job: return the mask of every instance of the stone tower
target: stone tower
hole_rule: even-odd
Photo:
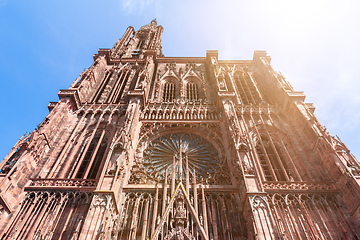
[[[21,138],[0,165],[0,239],[121,239],[160,240],[181,239],[194,240],[253,239],[360,239],[360,167],[358,162],[339,138],[332,137],[313,115],[314,105],[304,102],[305,94],[295,91],[282,75],[271,68],[269,55],[262,51],[255,51],[253,60],[218,60],[218,51],[207,51],[206,57],[165,57],[161,51],[161,36],[163,28],[155,20],[136,31],[130,26],[112,49],[100,49],[94,56],[94,63],[76,79],[70,88],[59,92],[59,101],[50,103],[48,115],[35,131]]]

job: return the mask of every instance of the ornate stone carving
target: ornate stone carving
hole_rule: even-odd
[[[88,187],[95,188],[97,184],[97,180],[76,179],[43,179],[39,178],[37,179],[32,179],[30,184],[29,187],[44,187],[42,188],[51,187],[59,187],[57,188],[72,187],[77,188]]]
[[[215,106],[203,104],[200,102],[197,104],[185,102],[180,104],[171,103],[163,104],[148,104],[142,112],[141,117],[144,120],[164,121],[179,120],[200,120],[204,121],[209,120],[218,120],[219,116],[216,110]]]
[[[264,182],[263,185],[265,190],[285,190],[306,191],[332,191],[336,190],[335,184],[331,182],[329,183],[323,182],[319,183],[315,182],[280,182],[276,181],[278,182]]]
[[[230,184],[230,179],[227,173],[222,171],[224,161],[219,156],[217,151],[212,144],[207,141],[203,138],[198,136],[186,133],[177,133],[163,136],[150,142],[144,150],[142,155],[138,155],[137,161],[143,171],[134,171],[133,178],[138,179],[144,178],[145,171],[152,179],[156,179],[159,181],[163,181],[165,177],[165,172],[170,175],[173,170],[177,172],[176,174],[184,174],[184,176],[178,176],[178,178],[185,179],[185,172],[189,170],[190,180],[194,170],[196,173],[197,181],[205,181],[213,184],[226,182],[226,184]],[[188,164],[188,169],[186,169],[186,164]],[[138,174],[141,178],[137,177]]]

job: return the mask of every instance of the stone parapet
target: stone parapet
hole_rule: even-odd
[[[35,179],[31,179],[31,182],[28,187],[25,188],[25,190],[30,191],[30,190],[51,189],[55,189],[59,190],[60,189],[75,190],[86,191],[95,190],[98,180],[92,179],[58,179],[54,178],[54,179],[47,178],[41,179],[42,178],[37,178]]]
[[[265,191],[277,191],[277,192],[282,190],[289,191],[317,191],[315,192],[324,191],[337,191],[337,190],[334,183],[330,182],[279,182],[267,181],[262,183]]]

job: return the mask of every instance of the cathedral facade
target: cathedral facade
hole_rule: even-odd
[[[341,140],[330,135],[313,114],[315,106],[304,102],[305,94],[295,91],[280,73],[274,71],[270,64],[271,58],[263,51],[255,51],[253,60],[218,60],[218,51],[208,50],[205,57],[165,57],[161,50],[161,36],[163,28],[155,20],[136,31],[130,26],[111,49],[99,49],[91,66],[79,76],[68,89],[59,91],[59,101],[49,103],[49,114],[33,132],[22,137],[0,164],[0,239],[74,239],[168,240],[173,239],[194,240],[257,239],[360,239],[360,165]]]

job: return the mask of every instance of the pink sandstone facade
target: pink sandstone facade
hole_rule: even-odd
[[[23,136],[0,164],[0,239],[113,239],[168,240],[172,239],[203,240],[244,239],[360,239],[360,167],[358,162],[339,138],[332,137],[313,115],[314,105],[304,102],[305,94],[295,91],[280,73],[274,71],[270,64],[270,57],[263,51],[255,51],[253,60],[218,60],[218,51],[207,51],[206,57],[165,57],[161,51],[161,36],[163,28],[154,21],[136,31],[130,26],[112,49],[100,49],[94,56],[94,63],[76,79],[70,88],[59,92],[59,101],[49,103],[49,114],[34,132]]]

